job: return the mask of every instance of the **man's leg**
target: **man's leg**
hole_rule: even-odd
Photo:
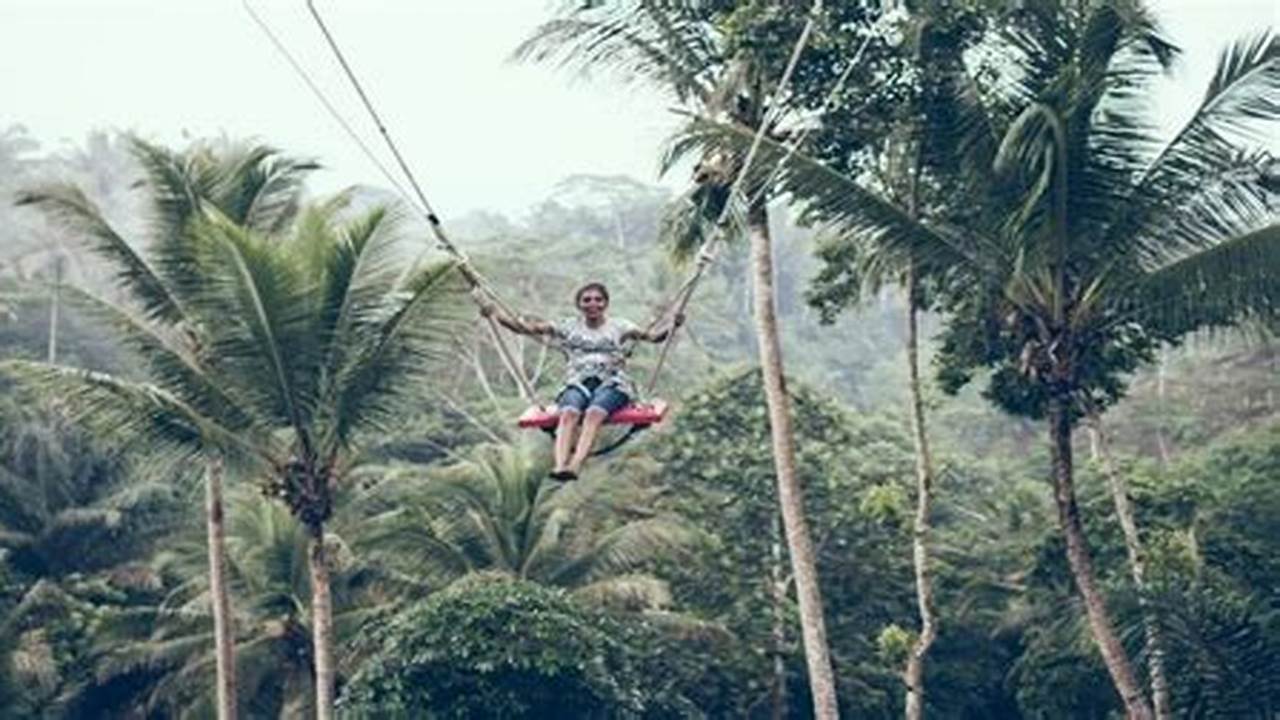
[[[554,472],[564,471],[568,466],[568,461],[573,447],[574,437],[579,423],[580,411],[574,408],[561,408],[560,411],[554,446]]]
[[[609,415],[609,410],[593,405],[587,409],[578,440],[576,450],[568,468],[572,472],[577,473],[590,453],[596,437],[601,426]]]

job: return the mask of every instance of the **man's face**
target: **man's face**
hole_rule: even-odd
[[[578,303],[578,307],[586,319],[597,319],[603,316],[604,312],[608,305],[608,301],[603,293],[595,289],[588,289],[579,296]]]

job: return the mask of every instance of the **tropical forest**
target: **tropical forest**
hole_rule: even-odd
[[[302,93],[334,152],[359,150],[383,180],[316,183],[329,158],[257,132],[170,135],[167,128],[100,129],[60,146],[24,124],[20,106],[0,114],[0,719],[663,718],[986,720],[1280,719],[1280,43],[1271,29],[1213,38],[1212,70],[1183,92],[1188,111],[1167,118],[1157,89],[1183,61],[1183,40],[1146,0],[581,0],[548,3],[495,62],[521,66],[595,96],[655,92],[675,132],[641,148],[660,177],[571,172],[523,213],[432,206],[447,177],[399,142],[462,143],[495,174],[521,158],[486,155],[484,138],[445,137],[395,122],[391,97],[330,13],[340,2],[306,2],[308,30],[326,56],[298,57],[248,1],[241,20]]]

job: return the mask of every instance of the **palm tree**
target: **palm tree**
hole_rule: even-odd
[[[132,588],[137,580],[143,585],[149,576],[135,559],[149,552],[172,529],[183,499],[171,486],[133,473],[110,454],[108,447],[70,426],[57,414],[4,383],[0,401],[0,555],[3,559],[3,592],[11,601],[0,620],[0,659],[23,688],[21,695],[6,698],[13,713],[32,712],[52,701],[76,679],[69,665],[56,659],[67,650],[67,640],[49,631],[51,621],[75,617],[86,605],[81,588],[95,584]]]
[[[17,407],[4,403],[0,405],[0,544],[11,567],[25,574],[56,581],[73,574],[106,570],[137,555],[173,526],[164,516],[180,502],[173,489],[150,478],[131,477],[124,465],[114,460],[103,446],[62,422],[55,414],[41,408]]]
[[[90,249],[111,267],[136,308],[123,308],[97,298],[82,298],[93,310],[116,322],[161,384],[180,390],[170,401],[215,389],[201,387],[207,380],[200,353],[207,345],[201,324],[188,307],[204,280],[195,267],[194,248],[187,229],[206,205],[217,209],[232,222],[263,231],[279,230],[297,214],[303,176],[317,165],[288,158],[268,147],[195,145],[179,154],[136,138],[129,139],[131,150],[144,171],[150,225],[144,237],[129,240],[116,231],[101,211],[77,186],[61,183],[30,189],[20,195],[19,203],[39,206],[56,222],[89,244]],[[208,550],[218,663],[218,714],[225,720],[236,716],[236,697],[230,602],[221,579],[224,564],[222,495],[223,459],[219,453],[228,447],[214,438],[219,434],[228,439],[247,426],[247,417],[228,415],[222,427],[214,419],[220,408],[182,407],[196,418],[185,437],[173,437],[172,428],[157,428],[188,450],[201,450],[205,458]],[[99,399],[108,399],[118,392],[122,410],[129,402],[146,401],[132,392],[141,388],[99,377]],[[230,405],[228,398],[219,398],[217,405]]]
[[[181,291],[153,303],[153,314],[182,312],[192,331],[185,348],[124,310],[96,303],[129,343],[143,350],[153,369],[154,384],[138,383],[75,370],[27,363],[8,363],[9,372],[59,393],[84,411],[85,417],[147,440],[154,450],[214,451],[246,475],[265,479],[265,490],[285,503],[309,533],[308,563],[311,579],[317,717],[332,717],[335,677],[329,561],[324,532],[333,507],[333,493],[361,448],[381,437],[406,410],[417,404],[458,320],[461,288],[450,265],[434,264],[404,270],[409,255],[395,214],[381,207],[345,223],[335,218],[345,204],[343,198],[308,210],[290,227],[282,220],[264,234],[235,221],[207,202],[191,224],[182,261],[168,267]],[[250,196],[239,207],[265,212],[267,207]],[[276,207],[292,213],[296,203]]]
[[[256,490],[242,485],[228,494],[227,583],[239,599],[236,619],[239,684],[245,705],[255,716],[299,718],[313,716],[315,698],[310,583],[308,565],[309,532],[281,504],[264,502]],[[156,557],[154,567],[167,586],[163,602],[155,606],[125,609],[105,615],[93,639],[94,678],[70,702],[82,704],[113,686],[140,687],[142,694],[132,701],[151,712],[165,711],[184,716],[207,706],[212,693],[210,669],[217,663],[209,644],[208,580],[203,538],[193,532]],[[335,637],[346,647],[352,647],[368,617],[385,611],[395,597],[346,546],[340,537],[330,533],[326,538],[333,575]],[[141,672],[150,679],[145,683],[129,682]]]
[[[795,13],[781,5],[762,9],[755,6],[726,10],[712,4],[641,1],[631,3],[594,3],[573,9],[539,27],[514,53],[517,59],[552,62],[586,71],[609,69],[649,81],[670,92],[686,109],[749,127],[760,127],[778,108],[774,89],[786,56],[786,48],[776,48],[779,57],[752,42],[735,45],[723,28],[740,22],[786,26]],[[838,706],[812,542],[804,512],[803,491],[796,478],[794,441],[777,320],[767,194],[758,182],[745,184],[745,221],[751,249],[755,324],[770,423],[780,509],[794,575],[815,717],[837,718]],[[697,195],[717,200],[703,205],[717,215],[727,198],[723,195],[745,154],[727,157],[713,151],[704,156]]]
[[[781,184],[814,213],[837,224],[852,241],[872,250],[873,264],[891,265],[908,256],[928,267],[947,289],[942,309],[948,315],[940,357],[944,385],[956,389],[980,369],[990,369],[987,396],[1009,411],[1048,420],[1054,494],[1068,561],[1086,612],[1089,627],[1129,717],[1148,718],[1153,713],[1097,586],[1073,488],[1072,430],[1088,408],[1106,408],[1124,388],[1123,374],[1152,359],[1156,347],[1202,327],[1230,324],[1253,315],[1274,316],[1280,304],[1280,224],[1275,223],[1273,190],[1265,182],[1266,155],[1248,150],[1254,131],[1279,117],[1280,47],[1269,34],[1228,47],[1197,111],[1172,138],[1161,137],[1145,114],[1149,84],[1170,62],[1176,51],[1142,7],[1124,2],[1032,4],[1017,12],[986,49],[997,59],[980,68],[958,67],[944,112],[932,116],[930,132],[954,139],[957,151],[943,170],[962,174],[965,212],[917,221],[889,198],[800,153],[792,157]],[[749,130],[707,120],[704,131],[745,145]]]
[[[405,469],[392,472],[364,500],[366,519],[352,531],[358,547],[370,560],[423,584],[427,589],[438,589],[474,572],[496,572],[566,590],[582,601],[622,610],[662,612],[671,602],[668,584],[646,572],[658,561],[678,557],[697,539],[697,534],[678,519],[653,509],[654,502],[664,491],[619,478],[620,463],[610,464],[608,481],[587,480],[561,488],[549,488],[543,481],[547,468],[541,454],[526,447],[492,445],[476,447],[464,457],[442,468],[420,471]]]

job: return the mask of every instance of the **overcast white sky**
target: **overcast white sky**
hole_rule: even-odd
[[[517,213],[546,196],[557,180],[571,173],[627,174],[646,181],[656,181],[656,155],[661,142],[674,123],[658,93],[596,81],[574,81],[548,68],[505,63],[510,50],[552,11],[549,0],[321,0],[317,1],[438,210],[447,217],[482,207]],[[0,0],[0,127],[20,122],[49,149],[80,141],[94,128],[128,129],[161,141],[180,143],[184,135],[256,136],[294,153],[317,157],[330,168],[316,180],[321,191],[358,183],[385,185],[376,171],[321,108],[253,24],[238,0]],[[1280,4],[1272,0],[1156,0],[1153,4],[1186,52],[1182,66],[1162,93],[1162,109],[1171,127],[1194,106],[1222,46],[1231,39],[1280,24]],[[301,0],[252,0],[259,11],[372,146],[378,139],[326,52]]]

